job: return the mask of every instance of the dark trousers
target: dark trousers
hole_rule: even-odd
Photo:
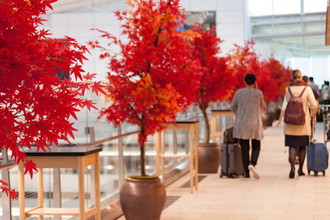
[[[261,143],[260,140],[253,139],[251,140],[252,144],[251,160],[250,157],[250,152],[249,154],[250,148],[250,140],[248,139],[239,139],[239,143],[241,147],[242,157],[242,159],[244,171],[246,174],[250,174],[249,173],[248,167],[250,164],[254,166],[257,165],[258,158],[259,156]]]

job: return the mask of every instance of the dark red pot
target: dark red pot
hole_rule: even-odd
[[[165,204],[166,198],[166,194],[165,187],[160,182],[160,178],[150,179],[140,179],[126,178],[125,181],[120,190],[120,204],[126,220],[160,220],[161,214]]]
[[[198,172],[201,173],[217,173],[219,169],[220,163],[220,148],[218,144],[216,143],[200,143],[198,149]]]

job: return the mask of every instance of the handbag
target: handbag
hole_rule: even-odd
[[[223,143],[237,143],[238,141],[237,139],[233,137],[233,131],[234,127],[229,127],[231,128],[227,128],[224,132],[224,138]]]

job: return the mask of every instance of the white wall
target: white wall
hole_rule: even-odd
[[[223,52],[226,53],[232,49],[234,44],[243,45],[244,41],[248,39],[248,21],[246,1],[242,0],[230,0],[232,1],[224,0],[217,0],[217,32],[219,37],[224,40],[222,47]]]
[[[216,11],[216,20],[217,26],[216,28],[218,36],[224,41],[221,46],[223,53],[226,53],[233,48],[233,45],[236,44],[242,45],[247,38],[246,25],[247,20],[248,22],[247,13],[247,8],[244,0],[234,0],[230,1],[226,0],[182,0],[181,3],[183,7],[187,11]]]
[[[92,12],[85,9],[68,13],[52,13],[49,17],[49,22],[47,22],[47,26],[56,38],[62,38],[66,35],[75,39],[80,43],[85,44],[89,41],[97,40],[102,41],[98,36],[96,31],[91,31],[90,28],[98,28],[109,32],[114,35],[119,36],[120,32],[119,24],[114,16],[112,11],[125,9],[127,7],[124,1],[114,1],[109,3],[105,6],[103,5],[104,12]],[[247,38],[247,8],[244,0],[182,0],[181,3],[183,8],[187,11],[212,11],[216,10],[217,34],[224,41],[221,46],[223,54],[232,49],[234,44],[242,45]],[[106,75],[107,70],[105,61],[101,61],[97,56],[97,52],[91,50],[91,55],[86,56],[89,60],[84,63],[84,70],[90,72],[98,74],[99,79],[104,80]]]
[[[69,13],[53,14],[51,15],[50,30],[54,35],[55,38],[63,38],[64,36],[68,36],[74,38],[79,42],[86,45],[88,41],[92,41],[97,40],[101,42],[105,39],[98,37],[100,33],[90,28],[98,28],[109,32],[114,35],[119,36],[120,34],[119,24],[115,17],[114,17],[113,13],[76,13]],[[84,70],[93,73],[97,73],[99,79],[104,80],[107,72],[106,61],[103,61],[98,58],[98,52],[90,49],[91,54],[85,54],[88,59],[84,64]]]

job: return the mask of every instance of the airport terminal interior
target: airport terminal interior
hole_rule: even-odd
[[[220,162],[215,172],[198,173],[195,146],[205,141],[206,124],[211,124],[211,139],[220,146],[223,142],[224,131],[234,125],[235,115],[230,111],[231,103],[226,101],[211,102],[207,111],[208,123],[206,123],[198,106],[191,105],[187,110],[176,115],[176,125],[150,135],[145,145],[145,171],[150,175],[159,176],[166,190],[166,198],[160,219],[165,220],[236,220],[271,220],[293,219],[308,220],[323,220],[330,219],[330,174],[319,172],[317,176],[308,173],[305,166],[306,176],[297,176],[293,179],[289,179],[288,148],[284,148],[284,124],[277,126],[277,118],[264,128],[264,138],[261,142],[260,162],[257,167],[261,179],[237,177],[220,177]],[[82,219],[157,220],[157,217],[145,218],[125,218],[120,202],[120,193],[127,176],[139,175],[141,166],[141,158],[139,146],[141,142],[137,125],[126,123],[118,125],[107,122],[105,118],[100,116],[100,110],[110,103],[105,96],[88,91],[84,98],[92,100],[98,109],[81,108],[71,120],[76,131],[69,138],[70,143],[60,140],[52,155],[41,155],[32,151],[29,156],[42,164],[32,178],[27,174],[23,175],[22,166],[12,161],[11,152],[2,149],[3,166],[2,170],[2,181],[9,183],[10,189],[16,189],[20,198],[12,200],[2,191],[0,212],[3,220],[39,219],[66,220]],[[327,14],[328,0],[178,0],[185,13],[186,18],[184,28],[199,23],[215,27],[216,36],[222,40],[220,57],[230,53],[236,45],[242,46],[248,41],[253,41],[256,52],[261,60],[273,57],[290,70],[298,69],[305,75],[313,78],[319,89],[330,80],[330,48],[326,43]],[[106,42],[95,29],[104,30],[123,41],[127,40],[122,31],[121,21],[117,19],[115,12],[129,10],[128,0],[56,0],[41,17],[45,20],[37,29],[49,29],[51,38],[63,39],[67,36],[86,46],[93,41]],[[81,69],[87,72],[95,74],[95,80],[107,82],[109,67],[107,61],[99,59],[100,51],[90,47]],[[319,106],[323,118],[316,122],[313,138],[327,145],[328,138],[327,134],[329,103]],[[281,107],[282,99],[275,102],[269,102],[267,107],[275,111]],[[149,0],[156,2],[164,2],[172,0]],[[116,54],[118,48],[113,47],[111,51]],[[31,1],[25,0],[33,4],[42,0]],[[139,203],[147,203],[141,197]],[[79,150],[71,152],[72,147]]]

